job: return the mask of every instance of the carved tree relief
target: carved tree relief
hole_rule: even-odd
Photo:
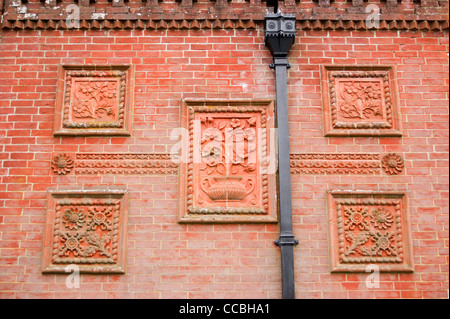
[[[188,128],[190,139],[190,155],[187,163],[181,163],[180,178],[180,194],[185,194],[187,199],[180,204],[180,222],[276,222],[275,172],[268,172],[269,138],[270,128],[273,128],[273,105],[270,101],[242,102],[184,102],[182,106],[182,118],[184,127]]]
[[[215,118],[208,116],[199,116],[202,134],[201,143],[201,163],[198,168],[199,184],[201,190],[197,194],[197,203],[202,204],[212,201],[212,205],[218,202],[222,202],[231,207],[233,202],[237,202],[237,206],[247,202],[250,197],[252,206],[257,205],[257,197],[255,193],[257,167],[256,158],[257,123],[260,119],[260,113],[250,113],[246,115],[229,113]]]

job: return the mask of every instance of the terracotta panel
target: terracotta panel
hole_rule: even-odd
[[[77,136],[102,135],[108,136],[115,135],[129,136],[131,125],[131,113],[133,90],[133,68],[129,66],[84,66],[64,65],[60,66],[54,128],[54,136],[66,135]]]
[[[277,222],[276,197],[276,170],[269,167],[275,163],[269,159],[270,151],[274,149],[269,142],[274,124],[274,113],[272,101],[240,101],[183,101],[181,121],[189,136],[189,155],[181,162],[179,187],[180,191],[179,219],[180,223],[189,222]]]
[[[398,112],[397,91],[394,67],[384,66],[322,66],[321,70],[325,136],[402,136],[398,121]]]
[[[328,193],[328,207],[329,249],[331,265],[331,272],[365,272],[368,266],[375,265],[381,272],[413,272],[411,237],[408,214],[407,195],[402,193],[360,192],[333,191]]]
[[[43,273],[65,273],[67,265],[75,265],[79,267],[80,273],[125,273],[126,259],[126,235],[128,208],[128,198],[126,190],[72,190],[50,191],[48,197],[47,222],[44,237]]]

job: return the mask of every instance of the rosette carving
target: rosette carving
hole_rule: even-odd
[[[61,175],[69,174],[74,166],[74,161],[72,156],[65,154],[59,154],[54,156],[51,163],[51,167],[56,174]]]
[[[390,175],[397,175],[401,173],[404,167],[404,163],[403,158],[398,154],[394,153],[390,153],[385,155],[382,159],[382,165],[386,173]]]

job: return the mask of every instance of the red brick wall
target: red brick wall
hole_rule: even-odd
[[[3,30],[0,45],[0,179],[0,298],[281,298],[280,251],[272,242],[278,238],[278,225],[233,224],[225,225],[181,225],[177,223],[177,175],[104,175],[94,176],[72,175],[58,176],[49,168],[53,154],[86,152],[167,153],[173,144],[169,137],[171,130],[179,126],[179,107],[181,98],[228,99],[274,99],[274,73],[268,66],[272,59],[264,45],[264,29],[257,29],[57,31]],[[448,32],[392,31],[299,31],[289,59],[292,66],[288,73],[291,153],[401,153],[405,162],[404,173],[394,176],[350,175],[292,175],[294,235],[301,242],[295,249],[296,298],[448,298]],[[47,192],[49,188],[91,187],[99,185],[126,186],[131,194],[128,226],[127,271],[125,275],[82,275],[79,289],[67,289],[65,275],[41,275],[42,242],[46,215]],[[366,288],[365,281],[368,274],[329,274],[326,199],[326,190],[358,190],[403,191],[408,193],[415,271],[411,274],[389,273],[380,275],[380,288]],[[135,97],[131,137],[52,137],[58,68],[59,64],[131,64],[135,66]],[[386,137],[323,137],[323,117],[319,67],[324,64],[373,65],[396,65],[403,138]]]

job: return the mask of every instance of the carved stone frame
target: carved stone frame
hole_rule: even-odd
[[[128,214],[128,191],[121,189],[94,189],[90,190],[82,189],[73,189],[69,190],[49,190],[47,207],[46,222],[44,237],[42,263],[42,273],[46,274],[53,273],[66,273],[65,267],[72,264],[78,266],[81,273],[105,274],[103,273],[124,274],[126,270],[126,258]],[[63,215],[62,208],[64,206],[86,207],[92,205],[106,206],[112,208],[112,223],[110,232],[111,236],[111,257],[99,258],[85,257],[59,258],[61,234],[62,235],[61,227]],[[64,229],[68,233],[77,233],[72,229]]]
[[[127,65],[105,65],[101,66],[93,65],[61,65],[59,69],[57,89],[56,107],[54,121],[54,136],[131,136],[132,109],[134,89],[134,70],[133,66]],[[118,86],[117,109],[117,120],[104,122],[75,122],[71,120],[69,108],[68,107],[71,103],[72,94],[71,89],[74,80],[85,78],[101,78],[104,77],[107,81],[116,82]]]
[[[324,134],[327,137],[368,136],[402,137],[400,122],[398,94],[395,66],[321,66],[321,82],[324,118]],[[337,81],[349,78],[357,78],[361,81],[372,81],[379,82],[382,87],[382,111],[384,115],[384,119],[379,121],[354,121],[345,122],[339,121],[337,105],[337,94],[336,89]]]
[[[328,213],[328,237],[330,268],[332,273],[353,272],[366,272],[367,267],[375,264],[380,272],[414,272],[411,234],[408,201],[408,197],[406,193],[396,192],[382,192],[374,191],[370,192],[334,191],[328,191],[327,203]],[[393,207],[395,211],[391,224],[396,231],[395,236],[395,242],[397,250],[397,257],[372,256],[358,257],[344,254],[347,242],[345,236],[345,223],[341,208],[350,205],[368,206],[366,207],[377,206]]]
[[[201,100],[181,100],[180,126],[188,131],[189,135],[189,153],[186,159],[180,162],[179,173],[179,203],[178,207],[179,213],[178,219],[179,223],[278,223],[278,218],[277,211],[276,172],[271,174],[261,170],[261,188],[262,206],[254,209],[245,207],[243,208],[221,208],[221,207],[205,209],[194,205],[194,199],[195,183],[198,183],[194,171],[194,157],[193,146],[194,136],[199,133],[194,131],[194,118],[197,113],[232,113],[261,112],[262,142],[259,148],[265,157],[270,151],[269,139],[270,129],[274,129],[274,104],[272,100],[253,100],[235,101]]]

